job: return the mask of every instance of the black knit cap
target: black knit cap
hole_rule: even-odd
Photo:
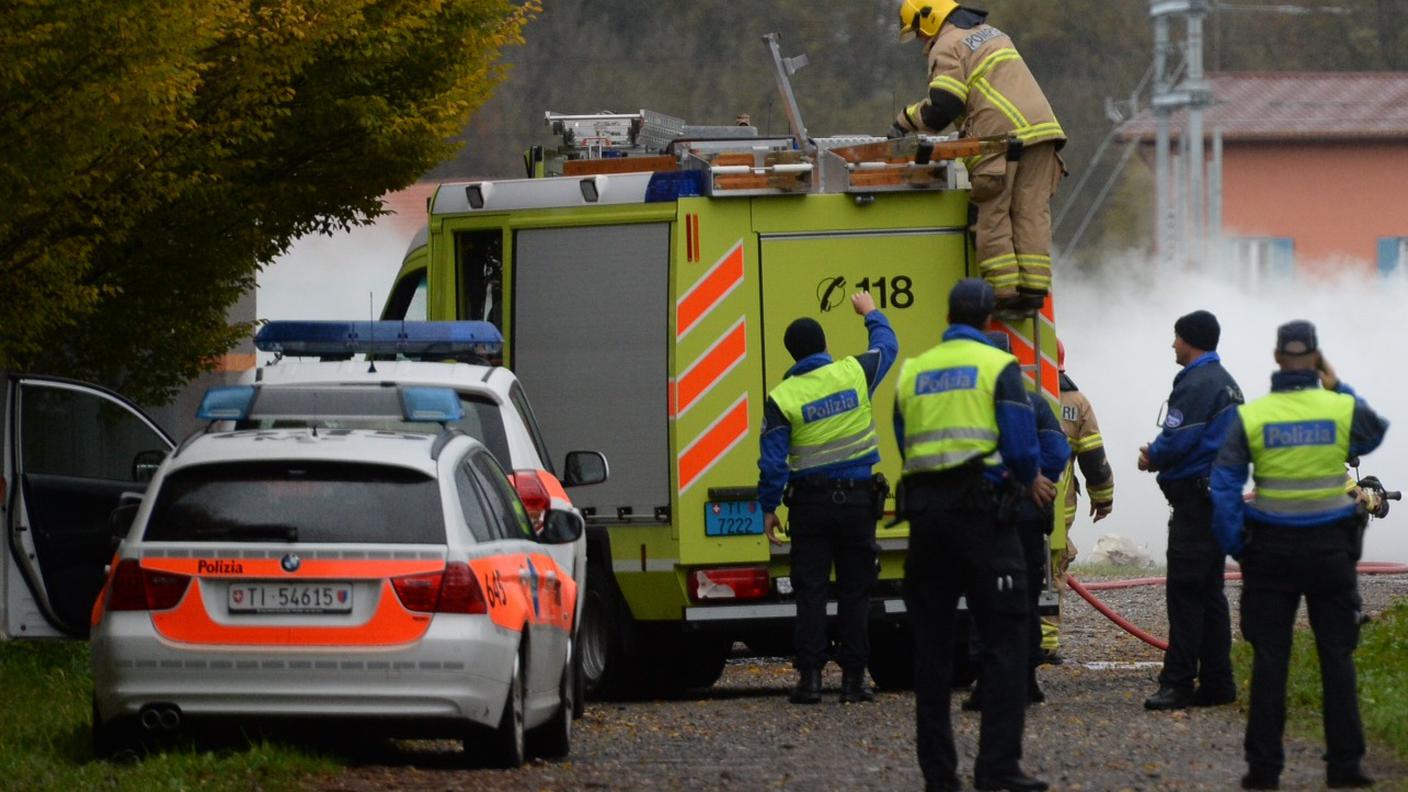
[[[1220,336],[1220,326],[1216,318],[1212,313],[1205,310],[1197,310],[1179,318],[1176,322],[1174,328],[1176,334],[1191,346],[1204,351],[1212,351],[1216,350]]]
[[[995,307],[995,295],[992,286],[980,278],[966,278],[957,282],[950,292],[948,309],[950,321],[980,328],[985,324]]]
[[[1282,325],[1278,328],[1276,350],[1284,354],[1297,355],[1307,354],[1318,350],[1318,341],[1315,327],[1311,322],[1304,320],[1296,320]]]
[[[823,329],[817,321],[809,317],[803,317],[795,320],[788,326],[784,334],[784,345],[796,362],[806,357],[826,350],[826,342]]]

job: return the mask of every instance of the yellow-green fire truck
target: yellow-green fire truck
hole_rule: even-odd
[[[503,363],[514,370],[533,400],[536,417],[555,454],[578,448],[601,449],[611,464],[609,482],[569,493],[589,520],[588,590],[580,642],[586,683],[594,691],[665,690],[712,685],[737,640],[762,653],[789,654],[793,617],[787,548],[768,545],[756,497],[758,437],[766,397],[793,362],[782,345],[782,330],[799,315],[818,318],[836,356],[865,351],[867,334],[846,298],[857,289],[870,291],[898,334],[901,359],[937,343],[945,326],[947,292],[957,279],[973,274],[965,171],[954,159],[933,159],[938,139],[893,141],[870,137],[808,138],[791,102],[793,135],[771,138],[748,126],[696,127],[657,113],[547,116],[565,144],[558,152],[529,152],[529,178],[442,183],[429,202],[428,236],[411,245],[383,318],[486,319],[500,327],[506,340]],[[912,652],[900,590],[907,525],[879,528],[880,575],[873,599],[871,675],[881,687],[903,687],[912,680]],[[1034,384],[1056,399],[1055,336],[1049,299],[1046,310],[1002,323]],[[894,376],[889,376],[873,397],[881,438],[882,473],[897,482],[900,460],[888,422],[894,403]]]

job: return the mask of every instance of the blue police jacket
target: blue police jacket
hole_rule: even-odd
[[[764,513],[771,513],[780,505],[784,489],[791,476],[799,478],[821,474],[836,479],[863,479],[871,477],[874,464],[879,463],[879,453],[875,452],[859,459],[824,465],[791,473],[788,465],[791,425],[775,402],[770,397],[765,403],[763,424],[760,441],[759,478],[759,501]],[[855,356],[864,371],[871,395],[893,365],[898,353],[898,340],[887,319],[878,309],[865,316],[869,347],[866,352]],[[802,358],[789,369],[784,378],[806,373],[834,362],[826,351]]]
[[[1216,459],[1211,476],[1211,495],[1214,507],[1213,532],[1226,553],[1239,558],[1245,546],[1243,532],[1245,513],[1243,490],[1249,476],[1248,468],[1252,460],[1240,414],[1234,410],[1225,441]],[[1351,426],[1349,454],[1354,457],[1369,453],[1380,445],[1388,427],[1388,421],[1381,417],[1345,383],[1340,382],[1336,391],[1356,397]],[[1288,515],[1258,513],[1257,520],[1265,524],[1292,527],[1314,527],[1340,521],[1354,513],[1354,504],[1348,503],[1341,511],[1332,514]],[[1319,375],[1313,371],[1279,371],[1272,374],[1272,392],[1320,387]]]
[[[1033,411],[1019,366],[1014,362],[1003,370],[996,381],[994,392],[996,419],[999,431],[998,450],[1002,458],[1003,465],[986,468],[984,476],[995,483],[1001,482],[1008,470],[1018,483],[1028,487],[1035,479],[1041,454]],[[941,340],[965,339],[993,346],[982,331],[967,325],[957,324],[948,327]],[[893,419],[895,433],[902,458],[904,454],[904,424],[897,399]]]
[[[1040,452],[1039,469],[1043,476],[1054,482],[1059,481],[1071,456],[1071,450],[1068,439],[1048,401],[1036,392],[1028,391],[1028,398],[1033,408]],[[1023,498],[1017,509],[1017,519],[1022,521],[1043,519],[1052,516],[1050,507],[1043,509],[1038,507],[1029,499]]]
[[[1220,358],[1216,352],[1207,352],[1189,364],[1175,376],[1161,433],[1148,447],[1149,461],[1158,472],[1157,480],[1162,483],[1209,476],[1215,458],[1243,396],[1236,382],[1220,363]]]

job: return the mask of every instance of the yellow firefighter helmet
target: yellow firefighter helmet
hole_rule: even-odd
[[[937,35],[941,25],[950,13],[959,7],[955,0],[902,0],[899,11],[901,24],[900,39],[903,43],[909,41],[919,35],[933,37]]]

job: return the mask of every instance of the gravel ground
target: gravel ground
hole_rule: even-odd
[[[828,699],[815,707],[795,707],[785,700],[794,675],[781,659],[736,659],[715,688],[686,700],[591,705],[577,725],[571,759],[556,763],[536,761],[517,771],[464,770],[452,743],[417,742],[374,747],[358,758],[361,763],[324,782],[327,789],[348,790],[494,788],[508,790],[804,789],[811,790],[882,790],[923,788],[914,753],[913,698],[911,694],[881,694],[874,705],[838,705],[839,671],[828,669]],[[1240,748],[1245,712],[1238,706],[1157,714],[1142,710],[1142,699],[1154,690],[1161,653],[1123,632],[1068,592],[1062,651],[1068,662],[1039,672],[1049,703],[1029,709],[1024,767],[1061,790],[1234,790],[1244,769]],[[1153,587],[1102,592],[1101,597],[1123,615],[1157,635],[1166,634],[1162,588]],[[1319,744],[1289,739],[1282,789],[1323,789],[1323,766]],[[1408,576],[1375,576],[1361,580],[1367,611],[1374,614],[1408,593]],[[1382,789],[1408,789],[1408,766],[1391,759],[1384,750],[1372,748],[1366,765]],[[978,715],[956,710],[954,716],[962,773],[969,774],[976,749]],[[1237,583],[1228,586],[1236,626]]]

